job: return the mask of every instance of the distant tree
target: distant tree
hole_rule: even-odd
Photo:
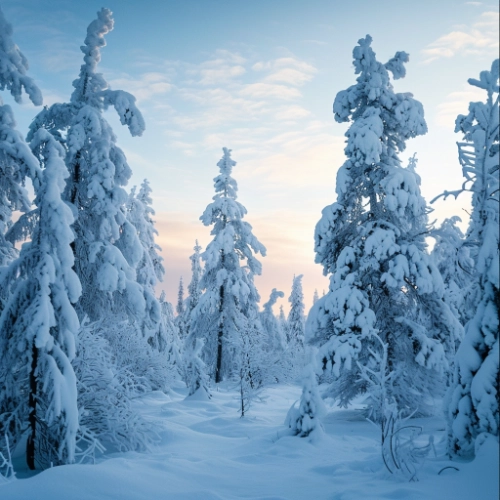
[[[372,397],[372,409],[379,407],[376,394],[361,376],[361,367],[369,367],[375,358],[370,354],[381,348],[373,339],[376,333],[387,347],[388,371],[393,375],[386,394],[389,401],[394,400],[398,409],[411,408],[423,413],[432,412],[431,398],[444,390],[448,366],[460,336],[460,326],[442,299],[444,289],[441,276],[426,252],[426,204],[420,193],[420,180],[415,171],[415,158],[407,168],[402,167],[398,154],[404,150],[406,140],[427,132],[422,105],[408,93],[395,93],[390,80],[390,72],[397,79],[405,76],[404,64],[409,59],[407,53],[399,52],[385,64],[378,63],[371,47],[371,36],[366,36],[353,51],[355,73],[359,75],[356,84],[338,93],[333,106],[336,122],[352,122],[347,132],[346,161],[337,174],[337,202],[325,208],[315,230],[316,262],[322,264],[325,274],[331,274],[329,292],[311,308],[306,325],[306,339],[319,348],[317,365],[333,376],[334,382],[326,393],[337,398],[345,406],[357,395],[367,391]]]
[[[146,304],[146,308],[149,312],[144,323],[145,334],[150,337],[150,344],[158,347],[159,343],[158,339],[160,324],[160,305],[155,294],[155,288],[158,283],[162,282],[165,272],[163,264],[163,259],[160,254],[161,250],[155,239],[158,235],[153,218],[155,213],[152,207],[151,189],[148,181],[144,180],[138,193],[136,195],[136,187],[132,188],[127,204],[127,219],[133,226],[142,247],[142,257],[136,265],[136,271],[137,281],[143,288]],[[122,235],[119,241],[122,245],[118,245],[124,255],[126,255],[128,242]],[[135,236],[132,231],[132,248],[135,248]]]
[[[286,316],[282,305],[280,305],[279,316],[278,318],[279,324],[281,331],[282,338],[287,339],[288,337],[288,328]]]
[[[315,289],[313,297],[313,304],[315,304],[319,298],[319,297],[317,289]]]
[[[185,339],[186,331],[185,315],[184,292],[183,280],[181,276],[179,283],[178,292],[178,297],[176,307],[176,311],[177,315],[175,318],[175,323],[177,327],[179,333],[179,337],[182,342]]]
[[[35,178],[39,169],[38,163],[20,133],[15,130],[15,122],[11,107],[4,104],[0,97],[0,267],[5,266],[16,258],[18,254],[13,244],[17,240],[23,239],[27,235],[22,232],[20,237],[12,231],[8,234],[12,224],[12,213],[17,210],[27,214],[21,218],[21,222],[28,222],[31,203],[24,185],[25,178]],[[21,103],[23,88],[34,105],[42,105],[42,97],[40,91],[31,78],[27,76],[28,62],[12,39],[12,27],[5,19],[3,13],[0,8],[0,90],[7,89],[18,103]],[[0,299],[3,294],[0,291]],[[0,311],[2,306],[0,301]]]
[[[3,382],[0,392],[0,434],[9,436],[10,446],[16,446],[27,425],[29,431],[26,452],[26,461],[30,469],[43,468],[73,462],[75,458],[76,436],[79,428],[76,379],[71,362],[75,355],[76,336],[80,323],[73,306],[81,293],[80,282],[73,270],[74,258],[70,245],[73,240],[71,225],[73,221],[71,210],[61,198],[68,172],[64,164],[64,150],[48,132],[41,129],[32,138],[31,146],[36,153],[44,170],[33,180],[36,194],[37,220],[30,242],[23,245],[19,257],[10,264],[1,288],[8,290],[8,299],[0,317],[0,350],[2,354],[0,362],[0,378]]]
[[[288,329],[287,336],[288,343],[291,343],[303,346],[304,340],[304,325],[305,321],[304,312],[305,307],[303,301],[302,281],[303,275],[293,277],[291,296],[288,299],[291,305],[287,321]]]
[[[442,276],[445,287],[444,299],[457,319],[464,325],[469,321],[473,312],[473,296],[476,292],[473,285],[475,279],[474,262],[470,255],[470,246],[466,243],[464,235],[457,224],[460,220],[457,216],[444,220],[439,228],[433,230],[431,234],[436,241],[431,256]]]
[[[236,199],[237,183],[231,176],[232,170],[236,163],[231,158],[229,149],[223,148],[224,155],[218,163],[220,174],[214,179],[216,194],[200,218],[205,226],[214,225],[211,233],[214,237],[202,255],[205,265],[204,273],[199,286],[205,290],[193,312],[190,334],[194,338],[204,338],[206,342],[203,349],[202,356],[216,383],[239,372],[239,351],[241,347],[241,336],[251,318],[256,318],[257,304],[259,297],[253,281],[253,275],[261,273],[261,265],[252,253],[265,254],[265,248],[252,233],[251,225],[242,220],[247,211]],[[246,261],[246,266],[240,266],[240,261]]]
[[[291,294],[288,300],[290,303],[290,310],[287,321],[287,333],[288,355],[291,375],[294,379],[301,374],[304,366],[304,336],[305,320],[304,311],[305,307],[303,301],[302,281],[303,275],[293,277]]]
[[[266,337],[265,342],[268,350],[276,352],[284,350],[285,344],[285,339],[282,334],[278,319],[274,315],[272,308],[276,303],[278,298],[284,298],[284,293],[273,288],[268,301],[263,306],[263,310],[260,314],[260,321],[263,328],[263,332]]]
[[[464,191],[472,191],[472,210],[470,223],[466,238],[472,249],[471,253],[475,263],[476,285],[478,290],[475,311],[466,326],[465,336],[457,352],[449,412],[449,454],[469,457],[474,454],[475,441],[483,433],[499,436],[499,306],[500,302],[499,281],[499,88],[499,59],[493,62],[490,71],[481,72],[479,80],[469,79],[470,84],[486,91],[487,95],[486,102],[474,102],[469,104],[469,114],[457,116],[455,131],[463,133],[464,140],[458,144],[460,161],[465,179],[462,189],[451,194],[457,195]]]
[[[196,239],[194,249],[194,254],[190,255],[192,277],[188,287],[188,296],[185,301],[185,308],[183,316],[184,330],[184,342],[190,342],[190,334],[191,324],[193,320],[193,313],[200,299],[202,292],[200,285],[200,281],[202,276],[202,268],[200,262],[200,255],[201,247]],[[189,346],[191,349],[195,347],[194,343],[193,345]]]

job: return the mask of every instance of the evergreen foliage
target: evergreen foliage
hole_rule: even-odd
[[[500,303],[499,280],[499,89],[499,59],[493,62],[490,71],[481,72],[479,80],[469,79],[470,84],[486,91],[486,102],[472,102],[469,107],[469,114],[457,116],[455,131],[463,133],[463,142],[458,143],[460,161],[465,179],[462,190],[452,193],[456,195],[465,190],[472,191],[472,214],[466,238],[472,247],[471,253],[475,264],[477,300],[472,316],[466,327],[465,336],[457,353],[449,411],[449,453],[470,458],[474,453],[474,444],[480,433],[499,435],[499,310]]]
[[[426,205],[420,193],[420,180],[415,171],[415,159],[411,160],[408,168],[403,168],[397,155],[405,149],[406,140],[427,132],[422,105],[408,93],[395,93],[390,80],[390,72],[397,79],[405,76],[405,64],[409,58],[405,52],[399,52],[386,64],[379,64],[371,47],[371,36],[359,40],[353,52],[357,83],[337,95],[333,106],[336,121],[352,123],[347,132],[346,161],[337,174],[337,202],[325,208],[316,227],[315,240],[316,261],[322,265],[325,274],[331,274],[329,292],[315,303],[309,315],[306,326],[306,337],[310,343],[319,347],[318,362],[322,369],[332,374],[335,380],[327,392],[345,406],[358,394],[369,391],[369,386],[360,376],[359,367],[371,363],[370,351],[376,332],[388,347],[388,368],[394,375],[387,396],[394,399],[399,409],[410,408],[426,413],[432,410],[431,399],[443,392],[448,367],[461,333],[460,326],[442,299],[444,289],[441,276],[426,252]]]
[[[241,343],[241,334],[248,326],[248,320],[252,318],[258,321],[256,313],[259,296],[253,281],[253,275],[261,273],[261,264],[252,253],[265,254],[265,248],[252,233],[251,225],[242,220],[247,211],[237,200],[237,183],[231,176],[232,170],[236,163],[231,158],[229,149],[223,148],[223,158],[217,163],[221,173],[214,180],[216,194],[200,218],[205,226],[213,225],[211,233],[214,238],[201,256],[205,263],[203,276],[200,282],[200,287],[205,290],[193,312],[190,333],[192,346],[196,337],[206,339],[202,355],[212,378],[218,383],[225,377],[230,377],[239,372],[239,354]],[[245,261],[246,265],[242,267],[239,261]]]

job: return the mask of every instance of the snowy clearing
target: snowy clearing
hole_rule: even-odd
[[[262,393],[262,399],[254,404],[246,418],[238,418],[238,391],[224,383],[209,401],[197,396],[185,399],[186,390],[179,385],[168,396],[158,391],[136,401],[139,411],[149,420],[156,422],[161,442],[148,453],[108,453],[94,465],[70,465],[52,468],[34,476],[0,485],[0,498],[7,500],[66,500],[207,499],[343,499],[477,499],[486,500],[498,498],[498,450],[494,438],[485,442],[473,463],[450,462],[445,457],[445,421],[438,418],[415,419],[425,429],[422,438],[426,443],[430,434],[434,435],[437,458],[431,454],[420,471],[418,482],[409,483],[390,475],[384,468],[380,455],[378,429],[364,419],[356,408],[348,410],[330,407],[323,421],[325,433],[314,442],[288,435],[283,423],[288,409],[300,396],[300,386],[279,385],[266,388]],[[26,477],[29,472],[16,462],[18,477]],[[446,469],[438,476],[439,471],[450,465],[460,470]]]

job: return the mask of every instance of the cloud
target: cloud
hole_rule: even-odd
[[[439,38],[430,44],[422,51],[423,63],[427,64],[442,58],[451,58],[458,54],[470,55],[488,53],[498,53],[498,31],[499,13],[490,11],[483,13],[475,23],[470,27],[461,27]]]
[[[124,90],[133,94],[139,102],[147,101],[167,93],[171,91],[172,85],[167,79],[166,75],[160,72],[149,72],[141,74],[137,77],[133,77],[129,75],[112,76],[108,81],[110,87],[116,90]]]
[[[260,83],[255,83],[246,85],[240,90],[239,94],[246,97],[261,98],[275,98],[288,100],[296,98],[301,96],[301,94],[297,89],[282,85],[259,82]]]
[[[453,92],[447,96],[446,100],[437,106],[436,124],[450,129],[454,129],[454,124],[456,119],[459,114],[468,114],[469,102],[484,101],[485,97],[485,93],[484,90],[469,85],[465,85],[462,91]]]

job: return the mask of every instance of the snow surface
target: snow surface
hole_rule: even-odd
[[[247,417],[239,418],[239,403],[237,389],[222,383],[219,391],[213,390],[212,399],[196,395],[185,399],[187,389],[177,386],[169,395],[154,392],[136,401],[137,407],[146,419],[157,422],[160,441],[150,452],[107,453],[96,465],[75,465],[56,467],[29,478],[19,479],[0,485],[0,500],[94,500],[181,499],[185,500],[258,499],[264,500],[323,499],[347,500],[352,499],[477,499],[486,500],[498,498],[498,442],[493,438],[485,441],[473,462],[451,462],[445,458],[446,434],[444,420],[438,417],[417,419],[413,422],[424,427],[422,444],[426,444],[431,433],[434,437],[437,456],[432,455],[423,463],[418,482],[409,483],[390,475],[382,465],[378,442],[379,430],[361,416],[359,403],[348,410],[330,406],[323,419],[324,433],[313,442],[289,435],[283,424],[288,409],[300,396],[300,386],[278,385],[266,388],[261,395],[262,401],[254,401]],[[29,473],[17,466],[18,477],[26,477]],[[444,467],[457,467],[459,471],[449,468],[438,474]]]

